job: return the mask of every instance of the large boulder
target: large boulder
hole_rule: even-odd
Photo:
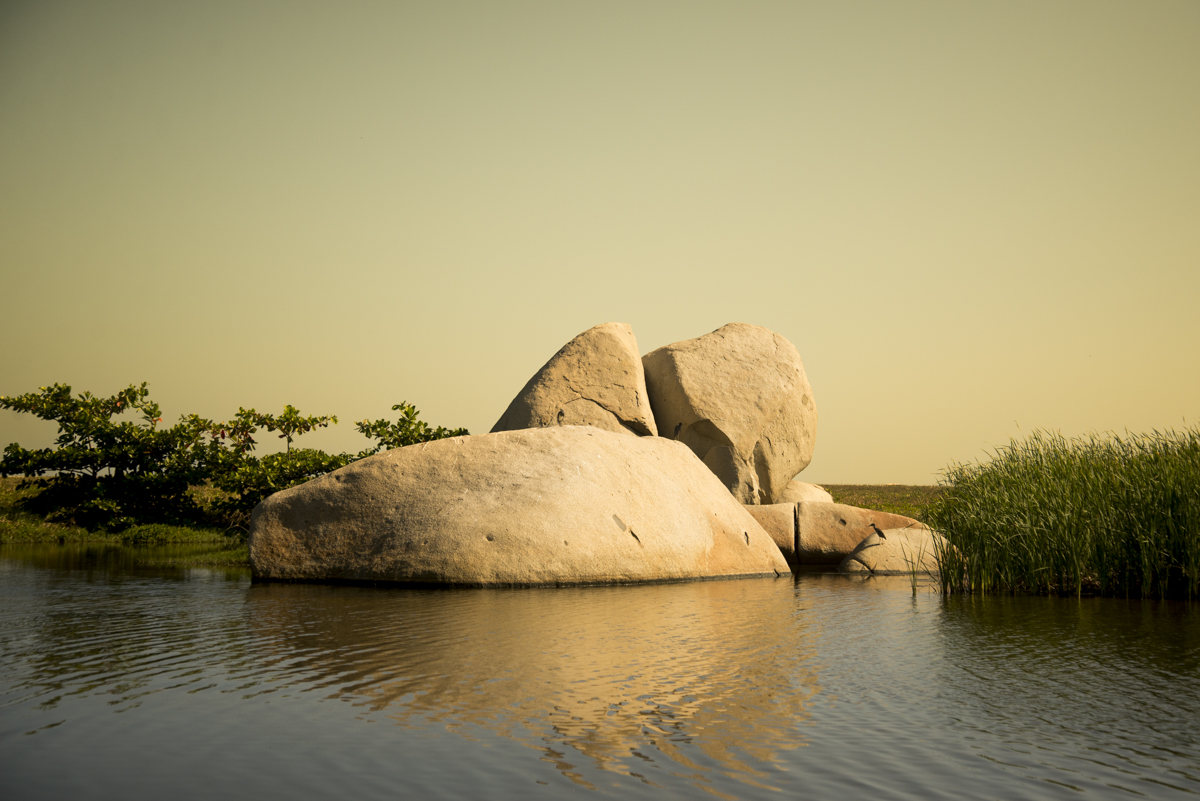
[[[688,448],[658,437],[637,438],[582,426],[558,426],[440,440],[387,451],[267,498],[253,511],[249,554],[253,573],[259,579],[423,582],[472,586],[614,583],[783,574],[789,569],[775,543]]]
[[[780,494],[777,500],[778,503],[822,502],[833,503],[833,497],[828,491],[818,485],[792,480],[786,486]]]
[[[791,479],[811,462],[818,414],[798,351],[788,340],[764,328],[734,322],[704,336],[659,348],[643,356],[646,382],[659,434],[687,444],[743,504],[769,504],[777,502]]]
[[[492,428],[493,432],[563,425],[586,425],[620,433],[655,435],[657,431],[649,402],[642,364],[636,340],[629,325],[618,323],[603,323],[578,335],[557,352],[529,381]]]
[[[843,504],[815,502],[796,503],[796,560],[802,564],[814,564],[837,565],[874,531],[872,524],[881,529],[925,528],[923,524],[905,516],[870,510]]]
[[[839,565],[839,571],[845,573],[867,573],[873,575],[914,575],[936,578],[939,574],[938,556],[941,551],[949,546],[941,535],[925,528],[914,528],[884,529],[881,534],[874,532],[864,539]]]
[[[796,557],[796,518],[797,508],[795,503],[781,503],[761,505],[745,505],[744,507],[771,537],[779,548],[789,566],[795,567],[799,564]]]

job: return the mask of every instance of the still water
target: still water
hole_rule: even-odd
[[[210,797],[507,798],[617,795],[638,798],[844,798],[1182,798],[1200,795],[1200,604],[1034,598],[949,599],[900,579],[858,581],[826,575],[628,587],[506,590],[445,590],[252,584],[247,571],[154,568],[164,549],[1,546],[0,551],[0,796],[6,799]]]

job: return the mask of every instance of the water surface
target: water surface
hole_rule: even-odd
[[[949,599],[900,579],[858,581],[827,575],[626,587],[516,590],[439,590],[251,583],[245,570],[167,569],[153,566],[164,549],[6,545],[0,548],[0,794],[6,798],[117,797],[127,798],[289,795],[298,798],[595,796],[777,798],[780,792],[811,798],[1064,798],[1195,797],[1200,789],[1200,613],[1196,605],[1104,599],[1000,598]]]

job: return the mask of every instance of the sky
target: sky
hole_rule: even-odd
[[[782,333],[800,351],[819,411],[815,456],[800,478],[818,483],[935,483],[947,464],[974,461],[1038,428],[1070,435],[1195,426],[1200,402],[1200,2],[1177,2],[622,2],[188,2],[3,0],[0,20],[0,395],[17,395],[57,382],[105,396],[146,380],[168,423],[187,412],[227,420],[241,407],[338,415],[341,423],[297,442],[337,452],[365,446],[352,421],[390,416],[393,403],[413,402],[427,422],[486,433],[532,374],[573,336],[603,321],[630,323],[643,353],[739,321]],[[48,446],[56,426],[0,410],[0,445]]]

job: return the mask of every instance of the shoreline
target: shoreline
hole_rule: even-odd
[[[138,546],[184,544],[212,547],[210,552],[167,560],[162,566],[249,566],[249,554],[244,532],[238,529],[228,530],[198,525],[171,525],[157,524],[134,526],[119,532],[95,531],[64,523],[53,522],[20,508],[21,500],[36,491],[16,489],[21,477],[0,478],[0,546],[29,544]],[[941,487],[922,485],[826,484],[821,486],[833,496],[834,502],[921,519],[924,507],[941,493]]]

